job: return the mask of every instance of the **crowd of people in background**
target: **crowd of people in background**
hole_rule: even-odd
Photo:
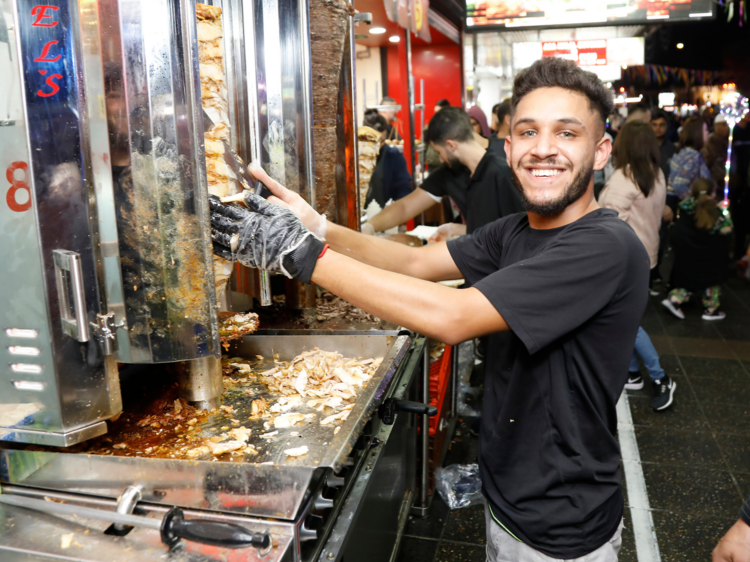
[[[595,174],[595,190],[601,206],[612,208],[634,229],[648,251],[651,262],[650,293],[663,296],[662,305],[681,321],[692,313],[691,303],[698,304],[703,321],[724,320],[721,304],[721,286],[730,273],[730,263],[735,262],[740,274],[750,276],[747,239],[750,234],[750,187],[747,182],[750,159],[750,117],[735,126],[732,174],[729,183],[729,205],[724,202],[725,169],[730,133],[729,123],[723,115],[709,107],[701,113],[682,115],[636,103],[609,116],[606,133],[615,148],[607,165]],[[511,98],[492,106],[489,122],[484,110],[475,105],[465,110],[454,107],[444,98],[435,105],[433,122],[441,114],[454,125],[438,141],[454,143],[459,151],[439,151],[438,143],[430,142],[430,126],[423,131],[427,179],[416,189],[410,188],[406,161],[395,148],[383,150],[381,173],[375,176],[368,195],[384,206],[389,199],[396,202],[365,225],[365,232],[376,232],[404,223],[448,195],[456,212],[430,239],[435,242],[462,235],[519,208],[513,195],[512,171],[498,163],[506,160],[505,139],[510,133]],[[645,385],[639,371],[638,357],[644,364],[654,389],[652,407],[656,412],[672,406],[676,384],[661,368],[657,352],[643,328],[639,330],[626,389],[640,389]],[[382,133],[384,140],[401,138],[395,125],[396,112],[386,109],[367,111],[364,123]],[[478,181],[475,172],[484,153],[492,154],[489,178]],[[456,122],[468,120],[472,136],[456,137]],[[384,98],[382,105],[395,104],[393,98]],[[490,197],[490,192],[501,192],[503,197]],[[669,248],[671,252],[670,260],[664,260]],[[488,176],[484,164],[479,171]]]

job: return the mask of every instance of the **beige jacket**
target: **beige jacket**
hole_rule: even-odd
[[[617,211],[620,218],[630,225],[646,248],[650,258],[651,268],[655,267],[658,261],[659,233],[661,222],[666,200],[666,184],[663,173],[660,169],[654,187],[647,199],[643,194],[635,182],[625,174],[623,169],[617,169],[612,175],[599,196],[599,206]]]

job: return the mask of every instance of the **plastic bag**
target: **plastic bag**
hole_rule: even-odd
[[[443,468],[438,468],[435,475],[436,483],[436,488],[440,496],[451,510],[467,507],[484,502],[481,491],[482,485],[477,464],[462,465],[456,464]]]

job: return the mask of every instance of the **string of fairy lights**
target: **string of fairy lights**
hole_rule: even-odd
[[[725,165],[724,190],[724,203],[725,209],[728,204],[729,194],[729,183],[731,164],[733,136],[734,127],[739,122],[750,112],[748,98],[743,96],[736,92],[726,94],[722,101],[720,112],[726,119],[729,126],[729,134],[727,156]]]

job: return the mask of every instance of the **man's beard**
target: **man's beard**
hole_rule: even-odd
[[[451,153],[446,151],[445,163],[450,169],[454,171],[458,171],[463,165],[457,156],[456,156]]]
[[[562,194],[556,200],[546,201],[542,203],[536,203],[528,199],[520,179],[513,167],[511,169],[515,183],[520,195],[525,210],[541,216],[555,216],[561,214],[565,209],[583,196],[586,192],[593,174],[593,163],[590,163],[579,171],[568,186],[566,186]],[[547,162],[554,165],[554,161]]]

